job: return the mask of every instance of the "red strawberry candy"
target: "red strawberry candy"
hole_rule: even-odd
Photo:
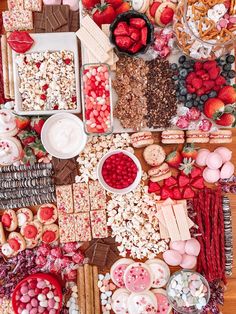
[[[215,80],[219,75],[221,70],[218,66],[217,68],[215,67],[211,68],[208,70],[208,72],[210,79]]]
[[[177,179],[176,178],[171,176],[171,177],[168,178],[164,180],[164,185],[168,187],[169,187],[173,186],[177,184]]]
[[[195,196],[195,192],[189,187],[186,187],[183,191],[183,196],[181,196],[185,199],[193,198]]]
[[[127,49],[129,50],[129,52],[133,53],[137,53],[142,47],[142,44],[139,42],[135,43],[134,43],[131,48]]]
[[[193,179],[202,175],[202,169],[197,167],[193,167],[193,168],[190,175],[192,179]]]
[[[140,39],[141,33],[140,35],[140,30],[136,29],[133,29],[132,33],[130,33],[130,38],[131,38],[136,42]]]
[[[172,22],[173,21],[174,11],[172,8],[166,7],[161,14],[160,19],[161,23],[165,25],[166,25]]]
[[[168,198],[173,198],[173,194],[172,189],[171,191],[168,187],[164,186],[163,186],[161,190],[161,199],[164,200]]]
[[[191,107],[193,108],[190,108],[187,114],[188,119],[191,121],[195,121],[199,120],[199,119],[201,115],[201,113],[199,109],[195,107]]]
[[[160,189],[160,185],[156,182],[149,181],[148,184],[148,193],[156,193],[158,192],[159,194],[161,187]]]
[[[146,24],[145,20],[141,18],[131,18],[129,21],[130,26],[132,26],[138,29],[142,29]]]
[[[189,184],[190,181],[189,177],[185,176],[187,175],[181,175],[181,173],[178,177],[178,183],[179,187],[184,187]]]
[[[118,47],[124,50],[126,50],[131,47],[132,43],[132,41],[130,37],[126,36],[117,36],[115,39],[116,43]]]
[[[173,195],[173,199],[178,200],[182,199],[182,195],[180,189],[177,187],[173,187],[172,190]]]
[[[147,43],[147,38],[148,30],[146,26],[142,28],[141,31],[141,42],[143,46],[144,44],[144,47]]]
[[[198,78],[193,78],[192,81],[192,86],[196,89],[200,89],[201,88],[203,84],[202,79]]]
[[[191,181],[191,186],[197,189],[203,189],[205,185],[204,184],[204,180],[202,176],[200,177],[198,177]]]
[[[117,26],[114,31],[114,35],[117,36],[125,35],[129,35],[129,27],[127,23],[125,22],[119,22],[117,25]]]

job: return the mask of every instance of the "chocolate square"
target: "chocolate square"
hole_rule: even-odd
[[[95,244],[95,246],[94,253],[91,262],[91,264],[98,266],[103,267],[106,265],[107,258],[110,247],[109,245],[100,243],[99,242]]]

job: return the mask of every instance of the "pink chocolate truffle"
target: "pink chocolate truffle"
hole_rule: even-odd
[[[180,264],[180,265],[182,268],[191,269],[195,267],[197,262],[197,260],[196,256],[188,255],[189,254],[185,254],[182,256],[182,260]]]
[[[220,154],[215,152],[211,152],[213,153],[209,153],[206,159],[206,165],[211,169],[219,169],[222,165],[223,162]]]
[[[228,161],[226,162],[225,162],[221,169],[220,174],[220,178],[223,179],[229,179],[234,173],[234,168],[235,168],[232,162]]]
[[[166,263],[171,266],[176,266],[180,265],[182,258],[181,254],[178,252],[174,250],[168,250],[163,253],[163,258]]]
[[[209,183],[213,183],[217,182],[220,178],[220,173],[219,169],[211,169],[207,167],[206,167],[203,172],[203,177],[205,181]]]
[[[185,250],[186,254],[196,256],[198,256],[200,251],[200,243],[194,238],[187,240],[185,246]]]
[[[181,254],[184,254],[185,252],[185,245],[186,241],[181,241],[181,240],[179,241],[171,241],[170,244],[170,249],[177,251]]]
[[[196,164],[199,166],[206,166],[206,159],[210,152],[208,149],[200,149],[198,152],[196,159]]]
[[[229,149],[225,147],[220,147],[216,148],[214,152],[215,152],[221,155],[222,161],[224,163],[231,160],[232,155],[232,151]]]

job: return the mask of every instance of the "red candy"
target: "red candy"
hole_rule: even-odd
[[[86,66],[83,72],[83,86],[84,108],[84,112],[86,124],[85,128],[87,133],[107,133],[111,132],[111,111],[110,88],[109,71],[107,65],[94,65],[92,66]]]

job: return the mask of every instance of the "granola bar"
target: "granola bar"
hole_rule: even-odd
[[[91,210],[102,210],[106,209],[106,193],[105,191],[98,181],[90,181],[89,184],[90,202],[91,206]]]
[[[106,211],[104,210],[95,210],[90,212],[91,224],[92,230],[92,234],[93,238],[104,238],[108,237],[108,233],[106,215]]]
[[[72,190],[72,186],[70,185],[66,185],[62,186],[57,186],[56,189],[57,209],[58,207],[59,214],[62,213],[73,213],[73,203]]]
[[[74,212],[85,212],[89,211],[90,207],[89,196],[88,184],[84,183],[76,183],[74,184],[73,185],[73,192],[74,208]]]

